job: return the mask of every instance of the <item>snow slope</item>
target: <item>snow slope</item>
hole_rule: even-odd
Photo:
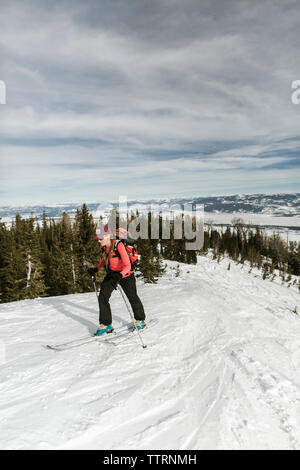
[[[63,352],[48,351],[43,345],[94,332],[97,322],[97,307],[94,293],[31,300],[0,305],[0,449],[221,449],[300,449],[300,318],[291,311],[299,305],[299,294],[294,287],[287,288],[278,282],[265,281],[231,262],[231,270],[227,271],[228,259],[219,264],[208,257],[200,257],[198,266],[181,265],[181,277],[175,277],[174,263],[170,263],[166,274],[156,286],[139,283],[139,291],[149,317],[158,318],[160,323],[142,334],[149,347],[143,351],[136,338],[118,345],[93,343]],[[128,321],[128,314],[117,291],[111,299],[116,327]]]

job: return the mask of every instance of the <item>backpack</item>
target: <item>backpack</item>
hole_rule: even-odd
[[[120,242],[124,244],[126,251],[130,260],[133,271],[136,267],[138,259],[138,253],[136,249],[136,247],[135,240],[131,239],[127,236],[129,235],[128,231],[122,228],[119,228],[116,232],[116,240],[114,246],[114,251],[116,255],[120,258],[117,247]]]

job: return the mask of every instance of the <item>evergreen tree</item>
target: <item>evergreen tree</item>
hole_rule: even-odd
[[[148,239],[138,239],[137,242],[138,251],[140,255],[140,258],[137,266],[140,273],[136,276],[142,277],[145,283],[156,283],[158,279],[157,266],[154,254],[153,253],[151,241]]]
[[[96,232],[96,224],[94,223],[93,216],[89,212],[86,204],[83,204],[82,209],[77,211],[74,229],[75,234],[74,241],[74,252],[76,256],[76,291],[83,292],[91,291],[93,288],[90,277],[87,272],[87,268],[88,266],[97,264],[99,260],[99,246],[93,239]]]
[[[15,220],[12,224],[12,228],[11,229],[14,240],[13,247],[13,255],[12,259],[14,272],[15,276],[16,300],[21,300],[26,298],[25,293],[25,288],[27,284],[27,268],[28,258],[26,246],[27,246],[27,230],[26,221],[17,213]]]
[[[14,258],[15,254],[15,242],[12,233],[12,231],[7,229],[4,223],[0,222],[0,244],[1,248],[0,253],[0,303],[6,302],[10,302],[18,299],[18,292],[16,286],[15,277],[16,279]]]
[[[26,286],[24,286],[22,293],[23,298],[33,298],[45,296],[47,292],[47,289],[44,280],[44,274],[41,259],[40,232],[38,223],[36,229],[35,226],[36,221],[32,217],[25,222],[26,232],[24,235],[24,240],[26,256]]]

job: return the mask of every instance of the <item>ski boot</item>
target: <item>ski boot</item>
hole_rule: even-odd
[[[140,321],[142,320],[136,320],[135,322],[134,329],[139,330],[141,330],[146,327],[146,324],[144,320]]]
[[[101,335],[112,333],[114,331],[112,325],[106,325],[100,324],[95,334],[95,336],[103,336]]]

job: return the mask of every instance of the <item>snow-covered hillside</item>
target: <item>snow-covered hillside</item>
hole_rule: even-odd
[[[95,342],[63,352],[55,352],[42,346],[94,332],[97,325],[97,306],[95,293],[22,301],[0,306],[0,449],[39,449],[255,449],[300,449],[300,319],[293,311],[300,303],[297,288],[281,286],[279,282],[265,281],[231,262],[231,269],[227,271],[228,259],[219,264],[208,257],[200,257],[198,266],[181,265],[181,277],[175,277],[175,263],[170,263],[166,274],[156,286],[139,283],[139,291],[149,317],[160,319],[159,323],[142,334],[149,348],[142,350],[136,337],[117,346]],[[128,314],[119,293],[115,292],[112,301],[116,328],[128,321]]]

